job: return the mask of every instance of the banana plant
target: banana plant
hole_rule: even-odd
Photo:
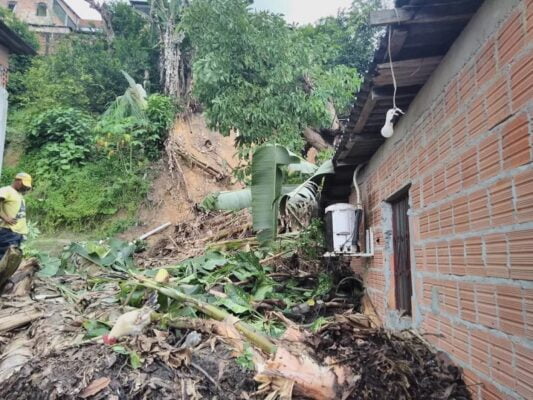
[[[269,144],[260,147],[254,152],[252,163],[252,186],[241,190],[216,193],[206,197],[202,204],[204,208],[214,210],[236,210],[252,207],[253,226],[260,242],[266,242],[275,238],[277,231],[277,224],[279,212],[284,216],[291,216],[299,220],[298,215],[316,206],[321,180],[325,175],[334,173],[333,162],[329,160],[319,167],[302,159],[282,146]],[[313,175],[299,185],[283,185],[286,170],[289,174],[298,172],[304,175]]]

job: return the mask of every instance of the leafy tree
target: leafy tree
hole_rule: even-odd
[[[302,133],[306,127],[330,127],[333,119],[331,103],[340,108],[344,108],[359,84],[359,77],[355,69],[345,66],[324,69],[323,43],[318,44],[308,35],[298,29],[288,26],[280,16],[265,12],[251,12],[248,0],[195,0],[185,12],[183,23],[195,50],[193,69],[195,78],[194,93],[205,108],[206,115],[211,126],[227,136],[232,131],[239,131],[238,143],[248,148],[254,144],[270,141],[285,145],[299,153],[304,143]]]
[[[312,40],[323,45],[323,52],[325,59],[325,63],[330,66],[343,65],[350,67],[356,68],[359,72],[364,73],[372,60],[372,54],[377,43],[377,29],[372,27],[368,23],[369,15],[371,11],[381,8],[381,0],[353,0],[352,5],[349,9],[340,11],[337,16],[324,18],[319,21],[316,26],[308,26],[303,29]]]
[[[122,69],[126,71],[138,82],[142,82],[147,91],[157,91],[159,87],[158,67],[159,57],[157,38],[151,30],[148,21],[129,4],[121,2],[116,2],[109,5],[109,10],[111,14],[111,21],[114,34],[114,39],[111,44],[113,53],[121,62]]]
[[[159,40],[159,62],[160,84],[162,89],[165,94],[170,96],[183,105],[188,106],[190,91],[192,83],[191,64],[191,59],[192,55],[189,41],[187,36],[181,25],[181,20],[186,9],[189,5],[189,0],[151,0],[150,17],[151,27],[155,32]]]
[[[71,35],[59,45],[55,54],[37,59],[24,77],[24,81],[27,91],[20,96],[22,104],[29,107],[41,109],[57,106],[73,107],[92,112],[102,112],[111,101],[125,89],[126,85],[121,73],[121,61],[110,52],[108,43],[101,37],[87,37],[79,35]]]

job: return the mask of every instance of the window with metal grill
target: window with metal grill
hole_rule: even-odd
[[[392,218],[394,257],[395,297],[396,303],[396,308],[401,311],[403,315],[411,316],[412,312],[411,298],[412,296],[412,284],[410,254],[410,242],[408,212],[409,207],[408,196],[407,192],[392,201],[391,200],[392,212]]]
[[[46,16],[47,14],[47,7],[46,3],[39,3],[37,4],[36,15],[39,16]]]

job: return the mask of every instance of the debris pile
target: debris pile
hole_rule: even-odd
[[[214,250],[163,269],[142,268],[132,262],[131,244],[123,243],[123,249],[114,241],[110,243],[89,243],[70,246],[59,267],[53,270],[44,265],[31,284],[23,283],[31,291],[3,295],[0,313],[0,399],[86,399],[282,399],[469,398],[458,368],[441,361],[417,335],[407,332],[398,336],[375,327],[365,315],[356,312],[362,289],[352,278],[337,276],[317,261],[306,258],[293,240],[274,250],[252,249],[226,251]],[[102,344],[102,336],[108,334],[120,315],[145,305],[156,298],[157,311],[150,311],[151,324],[137,335],[120,337],[115,345]]]

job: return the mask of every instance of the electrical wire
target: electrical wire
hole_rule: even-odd
[[[389,63],[391,71],[393,82],[394,89],[393,94],[393,107],[395,110],[397,109],[396,104],[396,100],[397,86],[392,59],[391,49],[391,45],[392,27],[389,27],[388,38],[388,47]]]

